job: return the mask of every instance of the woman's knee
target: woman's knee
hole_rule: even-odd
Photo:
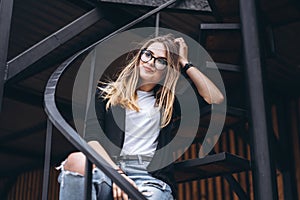
[[[84,154],[80,152],[75,152],[77,153],[71,153],[68,157],[65,164],[64,165],[64,170],[74,172],[76,172],[82,175],[84,175],[85,169],[85,162],[86,158]]]

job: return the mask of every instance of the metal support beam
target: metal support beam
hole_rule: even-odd
[[[14,58],[7,63],[8,67],[8,72],[7,81],[25,69],[29,66],[37,61],[58,47],[66,42],[98,21],[104,17],[101,13],[100,8],[95,8],[77,19],[69,24],[46,38]]]
[[[221,22],[223,21],[223,17],[221,15],[217,6],[216,7],[216,3],[215,0],[208,0],[209,5],[212,11],[213,15],[215,18],[217,22]]]
[[[48,118],[47,123],[46,139],[45,154],[44,165],[43,182],[42,196],[42,200],[47,200],[48,198],[48,191],[49,179],[50,167],[51,153],[52,135],[52,124],[50,120]]]
[[[0,28],[1,32],[0,37],[0,110],[1,112],[4,87],[5,80],[6,78],[7,68],[6,64],[7,60],[8,49],[9,43],[9,38],[10,32],[11,20],[13,8],[13,0],[1,0],[0,3]]]
[[[270,154],[267,120],[266,109],[264,98],[264,92],[261,65],[260,51],[258,35],[258,27],[256,19],[255,1],[241,0],[240,3],[240,13],[244,46],[245,66],[245,70],[247,81],[248,90],[251,115],[250,128],[252,132],[252,151],[254,182],[254,199],[259,200],[274,200],[278,198],[276,192],[276,182],[272,176],[272,168]]]
[[[224,177],[229,184],[232,189],[236,194],[239,198],[241,200],[248,200],[250,199],[248,195],[245,192],[242,187],[233,176],[234,175],[229,174],[228,175],[224,175]]]

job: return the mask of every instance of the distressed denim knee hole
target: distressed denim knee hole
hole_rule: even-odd
[[[81,178],[82,178],[83,180],[84,176],[76,172],[69,171],[65,170],[61,170],[61,171],[58,177],[58,181],[61,185],[62,188],[64,185],[64,180],[66,176],[69,176]]]

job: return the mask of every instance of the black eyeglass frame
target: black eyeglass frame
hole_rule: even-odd
[[[157,57],[153,56],[153,53],[149,50],[145,48],[141,50],[140,55],[140,60],[145,63],[147,63],[153,59],[155,60],[153,61],[154,63],[155,68],[160,71],[164,70],[168,65],[167,59],[163,57]],[[162,68],[157,68],[156,63],[157,60],[162,60],[166,63],[164,67]],[[148,60],[144,60],[143,61],[142,56],[145,52],[148,52],[150,55],[150,59]]]

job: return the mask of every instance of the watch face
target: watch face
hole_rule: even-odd
[[[193,66],[193,64],[189,62],[189,63],[186,64],[187,69],[188,68],[192,66]]]

